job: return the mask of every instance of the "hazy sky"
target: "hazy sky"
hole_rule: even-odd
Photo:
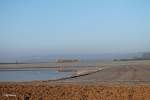
[[[64,52],[75,53],[113,53],[122,52],[120,53],[129,52],[141,52],[150,50],[150,0],[0,0],[0,54],[2,55],[14,53],[38,53],[42,52],[57,53]]]

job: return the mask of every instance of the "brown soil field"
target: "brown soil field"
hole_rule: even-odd
[[[32,84],[25,85],[19,84],[1,84],[0,87],[0,100],[150,100],[150,85],[116,85],[96,84],[54,84],[38,84],[40,85]],[[6,96],[6,94],[9,95],[11,96]]]

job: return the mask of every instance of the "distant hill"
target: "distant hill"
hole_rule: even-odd
[[[126,59],[114,59],[114,61],[128,61],[141,60],[150,60],[150,52],[146,53],[143,53],[142,56],[139,57],[135,57]]]
[[[144,53],[141,58],[146,59],[150,59],[150,52],[148,53]]]

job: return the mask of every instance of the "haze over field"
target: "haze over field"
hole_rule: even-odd
[[[50,56],[50,58],[62,57],[64,55],[68,55],[76,57],[81,57],[85,58],[98,55],[102,58],[115,58],[121,55],[126,55],[132,54],[129,57],[134,54],[150,51],[150,33],[150,12],[150,1],[146,0],[93,0],[61,0],[57,1],[47,0],[13,0],[4,0],[0,2],[0,58],[9,58],[30,57],[36,56],[37,57]],[[88,56],[82,56],[86,54]]]

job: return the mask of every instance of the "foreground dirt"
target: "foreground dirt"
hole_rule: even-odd
[[[82,84],[57,84],[37,85],[30,84],[26,85],[12,84],[1,84],[0,87],[0,100],[150,100],[150,85],[100,85],[92,84],[88,85]],[[9,95],[11,96],[8,96]]]

